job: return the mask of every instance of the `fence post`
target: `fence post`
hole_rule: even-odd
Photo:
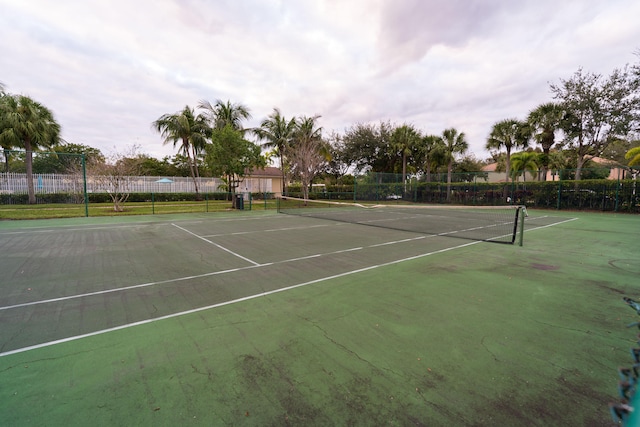
[[[83,187],[85,206],[85,217],[89,217],[88,202],[87,186],[86,167],[85,155],[83,152],[81,155],[81,159],[83,175]]]
[[[357,200],[357,183],[358,175],[356,174],[354,174],[354,181],[353,194],[353,198],[354,204]]]
[[[618,169],[617,179],[616,186],[616,192],[614,210],[616,213],[618,210],[619,202],[619,198],[620,178],[620,169]]]

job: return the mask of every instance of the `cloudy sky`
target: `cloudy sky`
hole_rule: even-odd
[[[202,100],[228,100],[248,106],[254,118],[246,126],[256,126],[277,106],[286,117],[321,114],[319,122],[326,132],[342,133],[355,123],[390,121],[398,124],[411,123],[425,133],[439,134],[450,126],[467,134],[471,152],[481,159],[486,157],[485,140],[494,122],[511,117],[523,119],[536,105],[553,100],[548,85],[571,77],[578,68],[607,75],[615,68],[640,61],[634,53],[640,51],[640,0],[157,0],[0,0],[0,80],[9,92],[27,95],[51,109],[61,126],[64,140],[99,148],[106,154],[138,144],[141,152],[160,158],[176,153],[172,146],[164,146],[158,133],[151,129],[151,123],[165,113],[175,113],[187,105],[194,107]]]

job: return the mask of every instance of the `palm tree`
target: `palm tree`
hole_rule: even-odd
[[[625,155],[625,159],[629,160],[628,165],[629,166],[633,166],[640,165],[640,146],[630,149]]]
[[[535,141],[542,146],[543,154],[540,159],[542,170],[542,175],[546,181],[546,172],[549,166],[549,154],[550,150],[555,143],[555,134],[560,128],[564,114],[562,107],[556,103],[551,102],[540,105],[529,113],[527,121],[532,132],[532,135]]]
[[[422,142],[419,149],[424,171],[426,175],[426,182],[430,182],[432,170],[437,169],[438,165],[442,165],[444,150],[444,142],[441,136],[435,135],[427,135],[422,138]]]
[[[202,115],[194,116],[194,110],[187,105],[183,110],[174,114],[166,114],[162,116],[157,120],[153,122],[152,126],[159,132],[164,139],[164,144],[173,143],[174,147],[179,144],[179,152],[187,157],[191,174],[194,183],[196,195],[199,193],[198,182],[199,174],[197,164],[198,155],[202,152],[206,143],[206,137],[209,132],[209,128],[205,122],[205,118]]]
[[[516,153],[511,156],[511,167],[512,177],[517,177],[522,173],[523,177],[523,181],[526,182],[526,173],[529,172],[535,176],[538,170],[540,154],[532,151],[523,151],[525,152]]]
[[[17,147],[24,148],[26,152],[26,158],[25,162],[28,187],[28,194],[29,204],[36,204],[33,180],[33,151],[41,147],[48,148],[60,142],[60,126],[55,120],[51,111],[41,104],[24,95],[5,95],[0,98],[0,144],[3,148],[10,147]]]
[[[406,192],[406,177],[407,159],[417,147],[421,137],[420,133],[411,125],[405,124],[394,129],[391,135],[391,140],[394,150],[400,154],[402,158],[402,180],[405,192]]]
[[[250,119],[251,115],[248,108],[242,104],[238,103],[233,104],[229,101],[224,102],[218,99],[213,106],[209,101],[202,100],[198,106],[198,108],[205,110],[205,116],[208,120],[212,128],[217,129],[223,129],[226,125],[230,125],[232,129],[239,131],[244,131],[241,121]]]
[[[562,175],[567,166],[567,160],[564,151],[554,150],[550,152],[548,158],[548,167],[552,172],[552,177],[558,174],[558,179],[563,179]]]
[[[513,118],[500,121],[494,124],[491,132],[485,146],[489,150],[500,150],[505,147],[506,153],[506,180],[508,183],[511,168],[510,165],[511,150],[519,148],[527,148],[529,139],[528,134],[528,126],[523,122]]]
[[[296,122],[295,117],[287,121],[278,108],[274,108],[273,112],[266,119],[261,122],[260,127],[253,130],[254,134],[261,140],[268,141],[262,145],[266,148],[275,149],[279,159],[282,176],[282,193],[286,194],[286,185],[287,177],[286,171],[287,165],[285,164],[287,147],[289,146],[293,137],[296,126]]]
[[[10,160],[9,158],[12,148],[15,148],[9,143],[2,143],[0,146],[3,150],[5,165],[5,172],[9,173]],[[5,87],[4,84],[0,81],[0,104],[2,100],[2,98],[6,95],[5,91]]]
[[[443,131],[442,139],[444,143],[444,156],[447,162],[447,201],[450,201],[451,195],[451,185],[452,173],[454,158],[456,154],[462,154],[468,150],[468,143],[466,140],[466,136],[463,132],[459,133],[455,128],[450,128]]]

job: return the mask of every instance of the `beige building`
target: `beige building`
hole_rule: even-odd
[[[247,175],[241,184],[238,191],[248,193],[273,193],[277,196],[280,196],[282,192],[282,185],[283,181],[282,174],[279,168],[273,167],[264,167],[266,168],[252,170],[251,173]]]

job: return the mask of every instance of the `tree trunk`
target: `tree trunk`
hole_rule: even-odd
[[[544,181],[548,180],[547,179],[547,174],[549,167],[549,160],[550,146],[546,145],[543,145],[543,149],[541,173],[542,179],[539,180]]]
[[[575,177],[575,181],[579,181],[581,178],[581,171],[585,162],[584,156],[579,154],[577,158],[576,172]]]
[[[282,154],[280,154],[280,169],[282,177],[281,190],[281,194],[283,197],[286,193],[286,182],[285,184],[286,177],[284,163],[284,158]]]
[[[196,195],[196,199],[200,200],[198,182],[197,178],[198,174],[197,169],[195,157],[195,149],[193,150],[189,150],[189,144],[187,140],[183,138],[183,146],[185,147],[184,151],[187,157],[189,164],[190,171],[192,179],[194,183],[194,187]],[[192,155],[192,151],[194,153],[192,157]]]
[[[507,146],[506,153],[505,165],[506,169],[506,180],[507,184],[509,181],[509,177],[511,172],[510,169],[511,164],[510,163],[510,148],[508,147]]]
[[[9,172],[10,164],[10,160],[9,158],[10,154],[10,150],[6,149],[4,150],[5,164],[5,173],[7,173]]]

